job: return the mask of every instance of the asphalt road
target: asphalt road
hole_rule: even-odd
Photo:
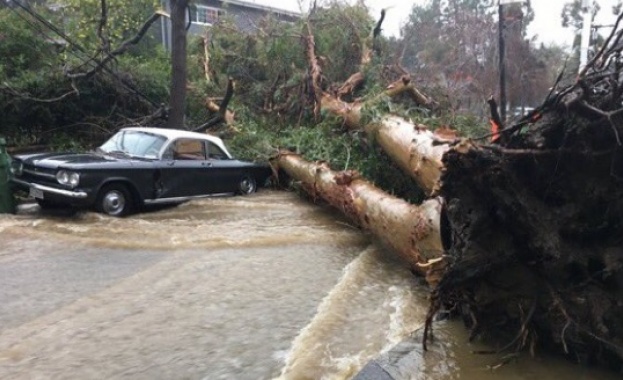
[[[165,252],[151,251],[133,251],[130,255],[126,250],[85,247],[69,249],[50,242],[43,242],[31,239],[20,241],[20,249],[9,249],[5,246],[0,255],[0,332],[17,326],[58,309],[90,294],[94,294],[128,277],[153,265],[167,256]]]
[[[359,232],[346,225],[336,224],[334,217],[298,200],[296,194],[269,193],[256,196],[205,200],[121,219],[86,212],[75,216],[42,214],[35,205],[17,216],[0,216],[0,379],[250,379],[272,379],[279,375],[294,339],[316,314],[318,305],[340,278],[343,270],[369,242]]]

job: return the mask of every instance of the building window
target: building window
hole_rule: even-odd
[[[221,13],[218,8],[215,8],[197,5],[192,15],[192,22],[198,24],[213,25],[218,21],[220,13]]]

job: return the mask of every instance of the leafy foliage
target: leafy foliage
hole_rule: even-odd
[[[310,112],[305,74],[308,67],[306,37],[308,32],[306,20],[302,19],[294,23],[284,23],[273,17],[267,17],[258,22],[256,31],[252,34],[236,28],[232,19],[225,18],[211,28],[206,34],[209,46],[210,62],[210,75],[215,85],[223,91],[229,77],[237,81],[236,94],[249,107],[256,110],[270,111],[278,104],[281,108],[280,114],[297,119],[311,121],[313,116]],[[336,1],[328,8],[319,8],[310,16],[309,23],[314,36],[317,55],[323,69],[324,85],[342,82],[358,69],[361,59],[361,41],[370,31],[374,23],[363,6],[346,6]],[[198,39],[190,44],[191,62],[202,62],[206,39]],[[196,70],[203,65],[197,65],[190,73],[192,82],[201,81],[205,73]]]
[[[59,63],[58,60],[48,58],[56,53],[56,48],[53,44],[48,42],[34,31],[30,27],[26,20],[20,18],[18,14],[7,9],[0,9],[0,25],[2,25],[2,29],[0,29],[0,62],[0,77],[10,78],[15,81],[28,80],[27,77],[32,77],[34,72],[42,69],[45,67],[50,68]]]
[[[0,129],[12,144],[57,143],[61,146],[68,146],[63,135],[69,135],[74,139],[99,140],[118,124],[132,118],[141,117],[151,112],[148,106],[122,83],[130,83],[148,97],[155,99],[165,99],[168,90],[169,66],[168,60],[161,50],[155,49],[149,56],[124,56],[117,60],[117,68],[121,73],[112,76],[108,72],[89,78],[81,78],[71,81],[63,75],[64,55],[58,53],[64,51],[65,45],[59,42],[52,33],[18,10],[0,9],[0,22],[3,26],[0,47]]]
[[[335,170],[356,170],[364,177],[390,193],[415,203],[419,203],[424,195],[411,178],[407,177],[376,145],[366,139],[364,133],[345,133],[339,126],[339,121],[329,117],[319,124],[298,126],[276,125],[269,119],[258,119],[249,114],[244,116],[245,122],[240,125],[240,131],[228,142],[233,154],[239,157],[251,160],[266,160],[273,156],[281,149],[287,149],[299,153],[308,160],[318,160],[325,161]]]
[[[58,16],[65,24],[66,33],[86,49],[92,51],[97,50],[101,42],[97,34],[99,24],[101,16],[101,0],[60,0]],[[116,47],[124,40],[135,34],[143,23],[160,5],[158,0],[107,0],[107,22],[103,32],[110,41],[112,48]]]
[[[405,41],[405,51],[403,63],[410,71],[419,73],[424,86],[437,88],[453,111],[485,117],[489,113],[485,101],[491,94],[499,98],[499,77],[498,8],[489,1],[479,0],[435,0],[423,5],[413,6],[409,21],[402,30]],[[510,107],[529,106],[539,104],[552,82],[550,78],[556,75],[559,65],[549,66],[541,60],[533,43],[526,38],[526,28],[534,17],[533,12],[529,5],[512,4],[504,6],[507,97]],[[559,62],[565,61],[559,56]]]

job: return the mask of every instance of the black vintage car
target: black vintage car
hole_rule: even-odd
[[[225,193],[249,194],[256,191],[258,184],[263,185],[271,175],[270,166],[233,159],[220,138],[209,135],[173,129],[133,127],[121,130],[93,152],[78,154],[43,153],[27,155],[18,155],[13,158],[11,166],[12,176],[11,182],[17,187],[27,190],[42,208],[69,206],[84,208],[94,207],[97,211],[114,216],[124,216],[148,204],[179,203],[194,198]]]

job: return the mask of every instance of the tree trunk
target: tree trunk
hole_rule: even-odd
[[[415,272],[425,276],[430,285],[434,285],[438,282],[440,274],[445,265],[439,233],[439,221],[441,202],[437,199],[428,200],[420,206],[416,206],[386,193],[360,178],[358,174],[352,171],[334,172],[324,163],[313,163],[307,162],[297,155],[289,152],[282,152],[272,161],[275,167],[284,171],[291,177],[301,182],[304,190],[314,198],[321,198],[341,211],[357,225],[371,232],[403,258]]]
[[[186,64],[187,60],[186,45],[186,17],[189,0],[171,0],[171,50],[172,78],[170,100],[170,108],[168,118],[168,128],[184,129],[186,94],[187,71]]]
[[[452,132],[448,133],[444,130],[438,132],[432,132],[422,125],[417,126],[401,117],[388,115],[382,118],[377,122],[371,123],[365,126],[361,126],[361,111],[364,105],[360,103],[347,103],[329,95],[324,95],[322,102],[322,109],[329,112],[343,117],[346,125],[350,129],[363,129],[371,140],[377,142],[388,156],[392,158],[405,173],[415,180],[424,192],[429,195],[433,194],[441,174],[443,154],[450,148],[450,143],[454,141],[456,136]]]
[[[422,126],[416,126],[400,117],[392,116],[386,116],[378,123],[371,123],[365,127],[366,134],[379,144],[385,152],[403,171],[416,181],[422,190],[429,195],[433,194],[437,188],[443,166],[442,157],[449,149],[449,140],[444,136],[434,133]]]
[[[441,158],[448,149],[449,141],[440,135],[436,136],[424,127],[415,125],[401,118],[394,116],[388,116],[373,124],[363,126],[362,119],[362,110],[366,104],[356,101],[351,103],[341,100],[341,97],[350,92],[363,81],[363,70],[370,62],[373,51],[371,47],[380,31],[384,16],[384,10],[380,19],[370,36],[362,42],[363,49],[362,54],[361,71],[352,75],[340,88],[336,94],[323,91],[321,85],[322,69],[317,58],[314,39],[309,22],[307,26],[307,43],[306,47],[309,67],[308,72],[311,92],[313,96],[314,112],[317,116],[321,111],[342,117],[345,125],[350,129],[365,130],[371,140],[377,141],[388,155],[411,177],[415,180],[426,194],[432,195],[436,187],[442,165]],[[404,75],[398,80],[388,86],[384,95],[394,97],[405,93],[418,104],[432,109],[437,106],[436,102],[422,93],[413,84],[409,75]]]

